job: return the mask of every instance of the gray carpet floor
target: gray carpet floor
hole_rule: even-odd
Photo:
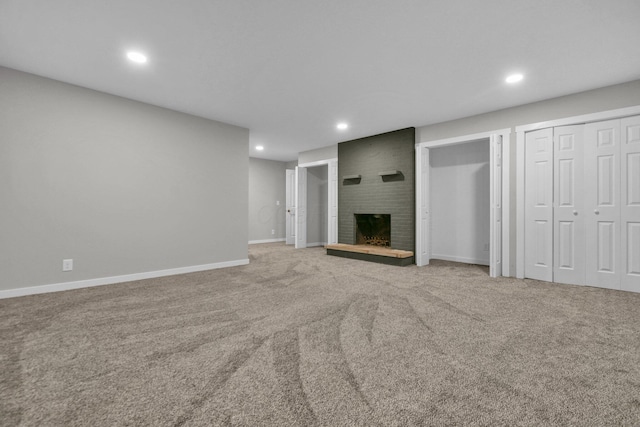
[[[397,267],[327,256],[321,248],[297,250],[279,243],[250,246],[250,265],[218,270],[56,293],[0,300],[0,424],[10,426],[117,426],[130,425],[186,426],[231,425],[256,426],[411,426],[415,425],[518,426],[574,426],[640,425],[640,294],[508,278],[490,279],[486,268],[435,260],[430,267]]]

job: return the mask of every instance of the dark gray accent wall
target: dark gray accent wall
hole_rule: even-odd
[[[355,244],[354,214],[391,214],[391,248],[415,251],[415,181],[414,177],[415,163],[415,128],[408,128],[378,135],[345,142],[338,144],[338,242],[348,244]],[[399,171],[396,175],[379,176],[380,172]],[[345,179],[345,177],[361,175],[359,179]]]

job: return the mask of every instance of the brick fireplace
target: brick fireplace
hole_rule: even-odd
[[[415,164],[415,127],[345,142],[338,144],[338,243],[356,245],[365,244],[415,252],[415,180],[414,176]],[[385,229],[383,234],[370,232],[375,225]]]

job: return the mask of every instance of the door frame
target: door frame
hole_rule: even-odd
[[[295,166],[295,203],[296,207],[295,230],[295,248],[298,249],[307,247],[306,229],[306,222],[307,218],[306,214],[307,196],[307,168]]]
[[[522,125],[515,127],[516,133],[516,278],[524,279],[525,252],[525,219],[524,215],[525,209],[525,137],[526,132],[547,128],[570,125],[576,125],[621,118],[640,114],[640,105],[635,106],[575,116],[559,119]]]
[[[431,254],[430,235],[429,230],[431,221],[429,211],[430,203],[429,180],[430,171],[429,156],[429,149],[439,147],[468,143],[480,140],[490,139],[490,169],[493,177],[497,168],[501,168],[501,195],[500,200],[491,201],[491,220],[501,223],[499,227],[492,223],[490,229],[490,252],[495,255],[490,256],[490,273],[492,277],[501,275],[510,276],[510,245],[509,240],[510,214],[509,210],[510,202],[510,187],[509,183],[510,167],[510,139],[511,129],[508,128],[443,139],[426,141],[416,143],[415,165],[416,169],[416,264],[420,266],[427,265]],[[501,141],[500,152],[494,152],[497,141]],[[498,242],[501,247],[497,252],[495,247]],[[493,192],[494,188],[489,191]]]
[[[327,165],[327,171],[328,187],[327,196],[328,200],[327,207],[327,217],[328,221],[327,226],[327,244],[332,244],[337,243],[338,227],[337,219],[338,199],[338,173],[337,169],[338,163],[338,158],[331,158],[317,161],[299,164],[296,168],[302,168],[306,169],[312,167]],[[306,227],[306,210],[302,213],[305,217],[296,219],[298,227]],[[304,191],[306,197],[306,186],[300,189],[296,181],[296,197],[295,206],[298,207],[298,191]],[[295,215],[301,214],[298,210]],[[298,244],[295,248],[300,248]]]

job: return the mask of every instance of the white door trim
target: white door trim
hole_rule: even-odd
[[[336,162],[339,160],[336,158],[330,158],[332,159],[327,159],[316,161],[304,163],[299,164],[298,166],[302,167],[306,167],[306,168],[318,166],[327,165],[334,161]]]
[[[295,230],[295,248],[298,249],[307,247],[307,211],[307,169],[303,167],[297,166],[295,169],[296,174],[295,187],[295,203],[296,207]]]
[[[429,148],[424,146],[416,145],[415,166],[416,202],[416,250],[414,258],[417,266],[424,266],[429,264],[431,252],[430,243],[430,231],[429,227],[430,221],[430,195],[429,191],[430,185]]]
[[[510,218],[509,208],[510,204],[510,185],[509,181],[510,161],[510,140],[511,128],[507,128],[448,138],[416,143],[416,175],[417,179],[416,186],[416,253],[421,254],[424,249],[423,238],[428,231],[421,226],[424,214],[420,208],[423,204],[423,193],[428,197],[428,192],[423,191],[428,182],[423,182],[422,176],[421,153],[423,149],[473,142],[478,140],[502,137],[502,208],[502,224],[501,228],[502,236],[502,275],[510,276],[510,246],[509,242],[510,236],[509,230]],[[417,265],[424,265],[423,261],[418,263],[420,256],[416,256]],[[492,157],[490,167],[492,170],[494,161]],[[492,241],[496,236],[489,236]],[[496,271],[494,264],[492,271]]]
[[[530,131],[547,128],[561,126],[583,124],[594,122],[627,117],[640,114],[640,105],[630,107],[587,114],[547,121],[516,126],[516,236],[516,278],[524,278],[525,252],[525,243],[524,239],[525,231],[525,220],[524,216],[525,206],[525,200],[524,196],[525,186],[525,133]]]
[[[539,129],[569,125],[584,124],[588,123],[632,116],[640,114],[640,105],[629,107],[581,115],[528,124],[517,126],[515,128],[517,134],[520,132],[526,132]]]
[[[546,281],[553,282],[553,196],[553,129],[546,128],[526,134],[526,163],[525,168],[526,174],[525,181],[532,182],[531,186],[527,185],[527,191],[525,195],[525,240],[535,242],[528,247],[535,249],[525,252],[525,264],[524,268],[526,277]]]
[[[503,208],[502,203],[502,188],[503,184],[502,177],[502,136],[494,134],[490,138],[490,238],[490,277],[495,277],[502,276],[502,228],[501,224]]]
[[[332,244],[337,243],[338,225],[337,220],[338,198],[338,187],[337,172],[338,158],[333,158],[299,164],[298,167],[302,167],[306,168],[327,165],[328,191],[327,190],[328,204],[327,202],[328,209],[327,216],[328,220],[327,233],[327,244]]]

